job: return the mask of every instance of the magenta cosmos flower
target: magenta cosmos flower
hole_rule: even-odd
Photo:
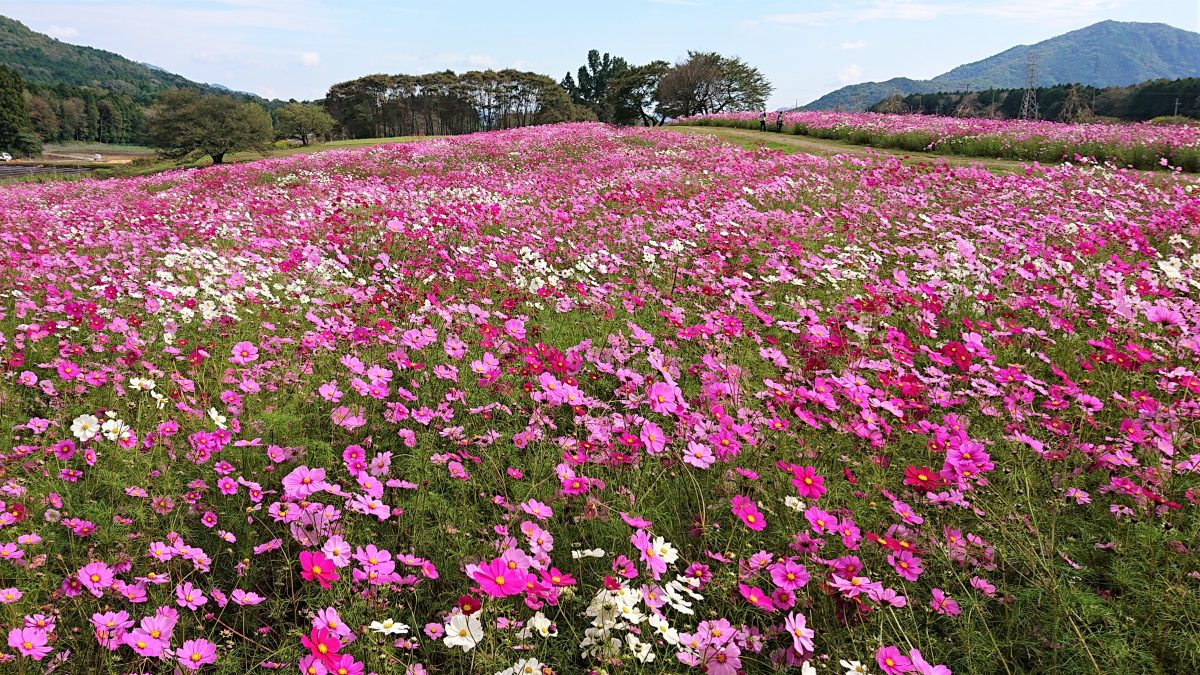
[[[505,597],[523,592],[526,587],[526,582],[529,574],[519,569],[510,569],[505,558],[497,558],[478,568],[472,577],[479,584],[483,592],[492,597]]]
[[[308,581],[318,581],[323,588],[327,589],[331,587],[330,582],[340,578],[336,572],[334,563],[327,559],[321,552],[303,551],[299,554],[302,569],[301,576]]]

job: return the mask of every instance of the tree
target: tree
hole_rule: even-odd
[[[20,152],[23,144],[22,134],[30,131],[26,103],[24,82],[16,71],[6,66],[0,65],[0,151],[13,151]]]
[[[597,50],[593,49],[588,52],[586,65],[579,68],[577,72],[577,81],[568,73],[562,81],[562,86],[577,104],[590,108],[599,120],[613,123],[617,102],[614,96],[613,84],[619,78],[627,74],[630,69],[628,64],[622,57],[614,57],[607,53],[601,55]]]
[[[243,150],[256,150],[265,154],[273,139],[273,130],[270,117],[266,110],[256,103],[242,102],[227,96],[202,96],[193,90],[176,90],[162,93],[150,111],[150,131],[151,143],[164,158],[179,159],[211,156],[213,164],[221,164],[227,153]]]
[[[308,146],[310,136],[322,137],[328,135],[333,129],[335,122],[332,116],[318,105],[292,102],[284,106],[277,111],[278,127],[278,133],[288,137],[294,136],[300,138],[303,145]]]
[[[58,117],[45,98],[30,95],[26,100],[30,124],[33,130],[43,141],[50,142],[57,140],[60,135],[60,126]]]
[[[872,111],[881,113],[900,114],[907,113],[908,109],[902,96],[898,93],[893,93],[875,106],[872,107]]]
[[[1091,116],[1091,112],[1083,98],[1079,92],[1077,86],[1072,85],[1068,91],[1061,108],[1059,115],[1059,119],[1064,122],[1073,123],[1083,121]]]
[[[713,52],[689,52],[688,58],[669,69],[661,78],[658,89],[659,108],[666,116],[683,117],[699,114],[761,110],[774,88],[763,74],[738,58],[725,57]]]
[[[616,124],[641,124],[645,126],[656,126],[664,124],[666,116],[661,112],[658,99],[659,83],[670,67],[669,62],[658,60],[645,65],[630,68],[610,82],[611,97],[614,102],[612,122]]]

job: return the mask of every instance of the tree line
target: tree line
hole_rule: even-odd
[[[1074,122],[1098,120],[1142,121],[1177,116],[1200,120],[1200,77],[1174,80],[1158,79],[1128,86],[1099,88],[1080,84],[1071,84],[1036,88],[1035,93],[1040,119]],[[869,108],[871,112],[905,113],[967,117],[1019,118],[1025,89],[1014,88],[967,92],[942,92],[904,96],[894,95],[884,99]]]
[[[323,103],[336,125],[335,134],[349,139],[427,134],[456,134],[573,120],[596,120],[621,125],[661,125],[666,119],[704,113],[761,109],[773,89],[763,74],[742,60],[708,52],[689,52],[686,58],[673,65],[663,60],[635,66],[623,59],[591,49],[583,66],[557,83],[544,75],[513,70],[478,71],[456,74],[450,71],[420,75],[372,75],[332,85]]]
[[[365,138],[410,135],[451,135],[580,119],[581,113],[562,89],[550,78],[534,73],[508,69],[504,70],[472,71],[460,74],[449,71],[420,75],[371,75],[333,85],[324,99],[324,106],[334,120],[336,135],[347,138]]]
[[[557,81],[544,75],[512,69],[403,75],[376,74],[333,85],[323,100],[311,103],[273,101],[265,105],[247,96],[218,95],[192,88],[168,90],[148,101],[133,95],[71,85],[26,84],[16,71],[0,64],[0,149],[28,156],[38,154],[43,143],[74,141],[146,144],[157,148],[164,157],[183,159],[207,155],[219,164],[229,152],[267,148],[275,139],[293,139],[304,144],[320,139],[385,137],[405,135],[451,135],[577,120],[596,120],[619,125],[660,125],[669,119],[699,114],[763,109],[773,87],[761,72],[738,58],[710,52],[691,52],[674,64],[659,60],[637,66],[617,56],[591,49],[584,65]]]

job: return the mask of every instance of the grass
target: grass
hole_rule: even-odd
[[[133,145],[113,145],[98,143],[68,143],[45,145],[45,153],[119,155],[132,156],[134,161],[113,165],[100,165],[95,171],[85,174],[61,175],[34,175],[11,179],[0,179],[0,183],[36,183],[81,180],[87,178],[112,178],[144,176],[171,170],[212,166],[211,157],[204,157],[195,161],[183,162],[158,158],[152,148]],[[437,136],[400,136],[386,138],[352,139],[285,148],[275,148],[264,154],[251,151],[237,152],[226,155],[224,164],[255,161],[263,159],[321,152],[328,150],[347,149],[428,140]],[[85,160],[71,159],[39,159],[32,162],[38,164],[71,164],[90,163]]]
[[[690,134],[709,135],[751,150],[762,147],[790,154],[803,152],[821,156],[848,155],[862,157],[872,153],[897,157],[909,165],[928,164],[931,157],[955,166],[980,166],[995,172],[1012,173],[1022,170],[1027,163],[1015,160],[970,158],[934,152],[921,152],[915,153],[870,147],[836,140],[771,132],[765,132],[711,125],[699,126],[675,125],[665,128]]]

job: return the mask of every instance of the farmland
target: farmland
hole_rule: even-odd
[[[576,123],[308,154],[138,177],[0,186],[0,413],[6,428],[0,483],[0,577],[6,672],[243,673],[623,672],[992,673],[1196,672],[1200,668],[1197,421],[1200,417],[1200,186],[1185,172],[1147,174],[1092,162],[1001,170],[872,154],[821,156],[739,148],[707,136]]]

